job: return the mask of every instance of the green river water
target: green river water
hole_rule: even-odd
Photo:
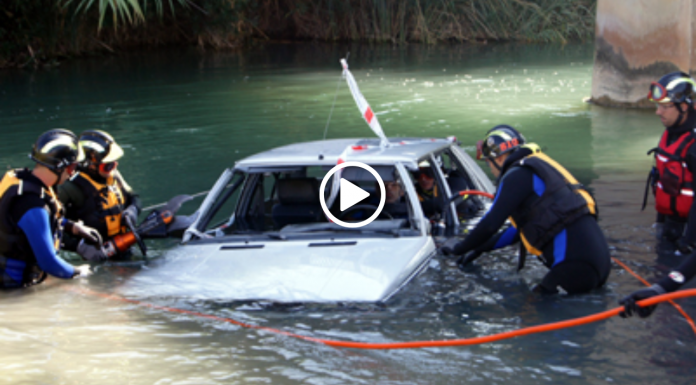
[[[225,167],[246,156],[281,145],[323,138],[332,103],[336,100],[326,138],[372,137],[343,81],[339,61],[348,51],[351,70],[388,136],[457,137],[472,155],[475,143],[490,128],[503,122],[514,126],[593,189],[600,206],[600,219],[614,254],[648,279],[659,277],[680,261],[656,259],[652,207],[640,212],[645,178],[652,161],[645,152],[655,146],[663,128],[653,111],[603,109],[582,102],[591,92],[593,45],[540,46],[526,45],[389,46],[278,44],[239,53],[213,54],[173,51],[73,60],[49,71],[0,71],[0,165],[7,167],[31,166],[27,156],[36,137],[48,129],[62,127],[76,131],[99,128],[111,133],[126,151],[118,168],[149,207],[175,195],[208,190]],[[696,336],[674,308],[662,304],[649,320],[615,318],[591,325],[479,346],[413,350],[371,351],[336,349],[194,316],[154,310],[70,290],[79,288],[108,293],[141,269],[157,268],[133,264],[99,266],[91,277],[74,281],[47,280],[44,284],[25,290],[0,293],[0,384],[234,384],[259,383],[290,384],[498,384],[693,383],[696,376]],[[318,337],[369,342],[432,340],[473,337],[591,314],[615,307],[618,299],[642,285],[616,265],[605,289],[584,296],[539,298],[528,290],[546,271],[534,261],[518,275],[513,249],[481,259],[475,270],[463,274],[444,257],[433,258],[427,270],[385,304],[297,305],[293,306],[184,300],[157,296],[157,287],[150,288],[149,303],[191,310]],[[176,241],[151,242],[152,253],[163,258]],[[696,300],[681,300],[686,311],[696,317]],[[181,213],[193,212],[201,199],[186,205]]]

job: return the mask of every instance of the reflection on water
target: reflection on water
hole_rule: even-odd
[[[653,210],[640,211],[645,177],[651,161],[644,153],[656,144],[662,127],[651,112],[601,109],[581,102],[590,92],[592,46],[515,46],[385,47],[289,44],[272,46],[243,54],[200,55],[196,53],[171,52],[78,60],[46,72],[0,72],[0,163],[17,167],[29,165],[26,156],[35,137],[51,127],[67,127],[77,132],[94,127],[110,131],[127,152],[119,167],[148,205],[165,201],[175,194],[207,191],[224,167],[245,156],[283,144],[322,138],[336,88],[340,84],[327,138],[371,136],[340,77],[339,59],[349,52],[351,69],[389,136],[457,136],[471,153],[474,142],[496,123],[512,124],[563,164],[595,192],[600,205],[601,223],[615,254],[647,279],[657,278],[680,260],[656,260],[652,232]],[[557,383],[665,383],[686,384],[694,381],[694,334],[676,311],[663,304],[649,320],[610,320],[581,327],[478,346],[389,351],[337,349],[195,316],[152,309],[69,290],[82,287],[102,293],[120,292],[143,269],[155,269],[166,262],[174,242],[152,242],[150,250],[165,257],[147,266],[123,263],[100,266],[93,276],[73,283],[49,279],[45,284],[22,291],[0,293],[3,383],[146,383],[169,384],[244,383],[310,384]],[[434,259],[427,270],[386,304],[291,305],[281,306],[265,303],[230,303],[168,296],[164,287],[144,287],[128,296],[162,306],[185,309],[322,338],[370,342],[433,340],[473,337],[595,313],[615,306],[617,299],[641,286],[635,279],[615,266],[606,288],[585,296],[540,298],[528,290],[546,271],[534,260],[518,275],[514,250],[504,250],[480,259],[464,273],[443,257]],[[696,315],[696,301],[680,300],[687,312]],[[205,282],[198,282],[190,290],[210,291]],[[197,201],[185,205],[181,213],[194,210]]]

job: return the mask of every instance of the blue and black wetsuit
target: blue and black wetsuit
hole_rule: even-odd
[[[25,286],[40,282],[46,273],[59,278],[69,279],[75,275],[76,269],[56,255],[60,239],[61,225],[64,220],[58,212],[60,208],[56,198],[50,196],[51,190],[27,170],[16,171],[12,170],[7,173],[4,178],[16,178],[22,180],[23,184],[21,188],[15,186],[6,190],[0,198],[0,219],[2,223],[0,231],[0,247],[3,251],[0,257],[0,288],[12,288]]]
[[[536,289],[546,293],[556,293],[558,287],[571,294],[585,292],[602,286],[607,280],[610,270],[610,256],[608,246],[604,235],[593,216],[588,213],[579,215],[568,224],[562,225],[552,232],[547,241],[543,242],[539,250],[539,258],[550,270]],[[530,150],[522,148],[511,155],[506,161],[493,205],[481,221],[465,240],[454,247],[454,254],[464,254],[471,250],[484,251],[501,248],[520,241],[520,233],[517,228],[511,227],[500,233],[497,232],[509,217],[516,221],[519,228],[526,229],[518,222],[527,215],[543,216],[535,207],[547,188],[545,181],[527,167],[508,167],[513,163],[530,154]]]

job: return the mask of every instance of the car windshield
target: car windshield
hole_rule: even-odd
[[[216,211],[207,215],[207,223],[202,223],[199,229],[215,236],[270,233],[274,234],[305,233],[326,231],[337,232],[343,231],[356,233],[389,232],[412,229],[413,213],[402,177],[394,166],[372,165],[385,183],[385,205],[377,218],[369,225],[354,230],[332,223],[322,209],[320,202],[320,185],[331,167],[313,166],[267,168],[238,173],[238,183],[230,182],[218,195],[216,201],[210,204]],[[375,177],[363,169],[347,168],[328,178],[323,194],[326,204],[332,214],[338,219],[345,222],[361,222],[373,215],[380,203],[381,193]],[[345,210],[340,210],[341,178],[369,194],[368,196]]]

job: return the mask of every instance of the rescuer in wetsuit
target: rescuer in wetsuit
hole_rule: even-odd
[[[510,126],[500,125],[490,130],[484,141],[479,142],[477,158],[484,157],[492,172],[498,179],[498,187],[493,205],[480,222],[462,242],[447,242],[441,249],[444,254],[464,255],[457,261],[460,267],[466,265],[480,256],[482,252],[503,247],[521,240],[526,250],[536,255],[550,270],[533,291],[548,294],[557,293],[559,288],[570,294],[586,292],[601,286],[606,282],[610,271],[610,258],[608,246],[604,236],[596,221],[596,203],[589,193],[564,168],[547,156],[535,144],[526,144],[523,136]],[[496,233],[509,217],[513,225],[504,232]],[[524,266],[524,254],[521,249],[519,269]]]
[[[64,218],[63,209],[52,188],[65,181],[75,171],[78,161],[82,160],[83,154],[75,136],[72,132],[62,129],[56,129],[43,133],[35,142],[30,157],[36,164],[33,170],[25,169],[8,170],[0,182],[0,288],[14,288],[31,286],[42,282],[48,274],[59,278],[68,279],[89,273],[88,266],[75,267],[67,263],[57,255],[64,230],[97,245],[102,242],[97,231],[79,223],[75,223]]]
[[[82,133],[79,138],[79,142],[85,152],[85,161],[79,168],[79,173],[58,188],[59,198],[66,208],[66,217],[73,220],[83,220],[85,224],[98,230],[103,240],[107,241],[118,235],[129,231],[124,218],[129,217],[131,223],[136,224],[140,209],[140,200],[123,178],[117,169],[118,161],[123,155],[123,150],[108,133],[100,130],[89,130]],[[86,260],[95,261],[103,260],[107,258],[123,258],[128,257],[130,253],[121,253],[109,256],[102,244],[97,246],[73,239],[65,244],[67,250],[76,251]]]
[[[630,317],[634,312],[642,318],[650,316],[657,305],[641,307],[635,302],[677,290],[696,275],[696,251],[693,251],[680,265],[680,266],[658,282],[650,287],[638,290],[620,300],[619,303],[624,306],[624,311],[619,314],[623,318]]]
[[[655,194],[655,204],[657,212],[658,242],[658,252],[670,254],[676,250],[685,255],[690,254],[696,244],[696,207],[692,204],[694,191],[693,184],[696,171],[696,150],[694,132],[696,125],[696,117],[691,96],[694,88],[694,81],[687,73],[675,72],[664,76],[658,81],[651,84],[648,99],[656,103],[656,113],[666,128],[657,147],[648,152],[655,153],[655,166],[652,171],[650,180]]]
[[[648,96],[649,100],[656,103],[656,112],[666,129],[663,134],[655,153],[656,167],[654,168],[655,178],[653,186],[658,214],[658,223],[664,223],[662,230],[658,235],[662,244],[676,242],[676,247],[682,254],[689,255],[678,268],[650,287],[638,290],[619,301],[625,307],[620,316],[629,318],[635,312],[641,317],[648,317],[657,306],[640,307],[635,302],[676,290],[696,275],[696,253],[693,249],[696,238],[696,209],[693,203],[693,177],[696,172],[696,149],[693,132],[696,127],[696,115],[691,94],[694,90],[694,80],[688,75],[681,72],[666,74],[657,82],[651,84]],[[682,176],[682,180],[675,179],[673,175]]]

